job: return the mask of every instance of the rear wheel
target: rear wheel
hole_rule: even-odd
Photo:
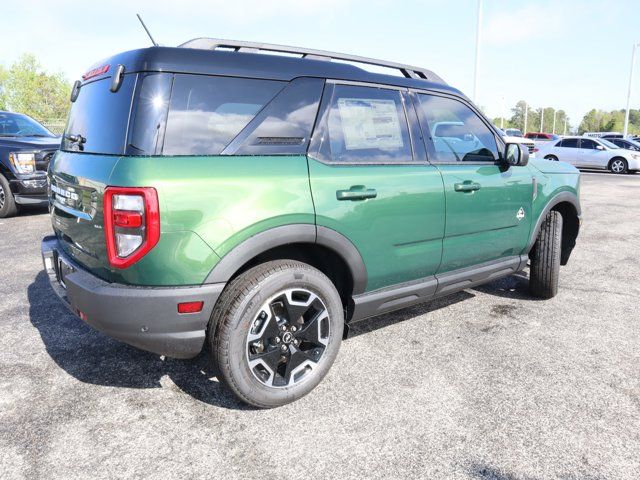
[[[610,161],[609,170],[613,173],[620,174],[625,174],[628,170],[628,164],[626,160],[622,158],[615,158]]]
[[[8,182],[4,176],[0,175],[0,218],[5,218],[13,216],[17,213],[17,206],[14,198],[9,186]]]
[[[326,374],[337,356],[344,328],[344,317],[341,299],[333,283],[321,272],[306,264],[290,260],[268,262],[255,267],[237,277],[223,292],[212,315],[208,344],[222,380],[242,401],[259,408],[272,408],[297,400],[315,388]]]
[[[551,211],[544,220],[539,233],[538,237],[530,255],[530,279],[529,284],[531,293],[535,296],[546,299],[552,298],[557,294],[558,288],[561,254],[562,229],[563,221],[561,214],[556,211]]]
[[[548,155],[544,157],[547,160],[554,161],[558,161],[558,158],[554,155]]]

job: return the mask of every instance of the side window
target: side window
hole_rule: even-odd
[[[585,149],[596,149],[597,145],[595,141],[587,139],[581,139],[581,143],[580,148]]]
[[[315,78],[298,78],[291,81],[247,126],[224,150],[222,154],[233,155],[306,154],[324,85],[324,80]]]
[[[285,86],[285,82],[253,79],[177,74],[174,81],[167,121],[163,152],[164,155],[218,155],[274,96]]]
[[[566,148],[578,148],[578,139],[572,138],[568,138],[570,139],[566,139],[562,140],[558,146]]]
[[[463,103],[453,99],[427,94],[419,94],[421,116],[420,120],[427,140],[430,156],[430,161],[439,162],[478,161],[494,162],[499,158],[496,140],[493,132],[480,118],[476,113]]]
[[[323,120],[324,131],[318,153],[321,160],[333,162],[359,163],[388,163],[409,162],[413,161],[411,145],[406,116],[401,94],[398,90],[356,86],[334,85],[333,94]]]

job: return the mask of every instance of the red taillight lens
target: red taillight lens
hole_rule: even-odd
[[[192,302],[188,302],[178,303],[177,307],[178,313],[184,314],[189,313],[197,313],[201,311],[203,307],[204,303],[203,301],[196,301]]]
[[[108,187],[104,194],[104,226],[109,263],[116,268],[127,268],[145,255],[158,243],[160,234],[160,225],[158,199],[156,189],[147,187]]]
[[[114,225],[118,227],[129,228],[138,228],[142,226],[143,214],[138,212],[124,211],[117,211],[117,210],[113,212],[113,219]]]

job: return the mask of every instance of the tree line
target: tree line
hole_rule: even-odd
[[[53,120],[66,120],[70,106],[69,98],[72,84],[60,73],[52,74],[45,71],[34,55],[27,53],[18,58],[13,64],[7,67],[0,66],[0,110],[24,113],[41,122],[45,122]]]
[[[586,132],[600,132],[611,131],[624,132],[625,109],[606,111],[593,109],[586,113],[577,127],[572,125],[564,110],[547,107],[540,109],[532,108],[526,101],[520,100],[511,110],[512,115],[508,118],[497,117],[492,120],[497,127],[512,128],[520,129],[523,133],[530,132],[544,132],[560,134],[567,134],[576,133],[580,135]],[[640,134],[640,110],[629,109],[629,134]],[[525,113],[527,119],[525,128]],[[554,127],[554,113],[555,115],[555,130]]]

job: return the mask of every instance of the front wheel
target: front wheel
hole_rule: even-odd
[[[546,160],[553,161],[558,161],[558,158],[556,156],[552,155],[548,155],[544,157]]]
[[[628,170],[628,164],[626,160],[622,158],[615,158],[611,160],[609,166],[609,170],[613,173],[620,174],[625,174]]]
[[[4,176],[0,175],[0,218],[5,218],[13,216],[17,213],[17,206],[14,198],[9,186],[8,182]]]
[[[260,408],[273,408],[297,400],[315,388],[327,373],[336,358],[342,338],[344,326],[344,315],[341,299],[333,283],[321,272],[306,264],[289,259],[264,263],[245,272],[232,281],[222,293],[211,319],[208,346],[224,383],[244,402]]]
[[[531,293],[535,296],[540,298],[549,299],[555,296],[558,290],[559,274],[561,258],[562,227],[563,221],[561,214],[556,211],[551,211],[546,217],[542,224],[538,237],[530,254],[530,276],[529,285]]]

